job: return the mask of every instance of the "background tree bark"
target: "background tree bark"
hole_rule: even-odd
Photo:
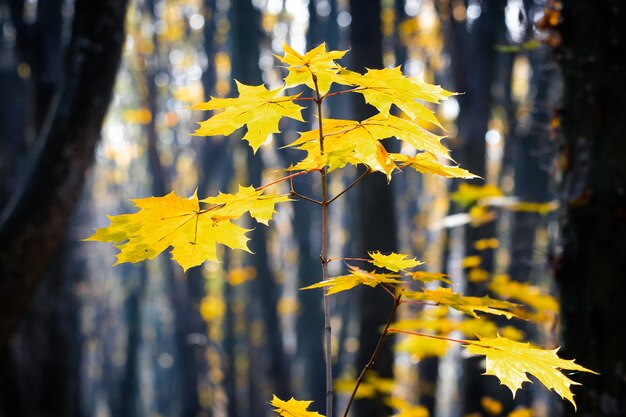
[[[626,341],[622,325],[626,312],[626,305],[617,298],[626,293],[626,239],[626,125],[623,120],[626,109],[626,69],[622,58],[626,39],[623,29],[626,13],[626,6],[619,0],[583,0],[574,2],[564,2],[561,27],[564,86],[562,125],[563,140],[560,158],[562,175],[560,194],[562,219],[554,272],[561,290],[563,357],[571,357],[602,375],[575,375],[583,387],[574,387],[578,409],[577,416],[626,416]],[[565,415],[574,415],[574,409],[565,404]]]
[[[65,61],[65,76],[61,81],[47,121],[44,125],[26,176],[2,215],[0,225],[0,356],[4,354],[23,314],[31,301],[33,292],[63,237],[67,224],[81,193],[86,171],[92,163],[95,147],[100,137],[100,129],[112,95],[115,78],[121,58],[121,49],[124,39],[124,20],[127,0],[108,0],[96,3],[78,0],[75,5],[75,11],[72,34]]]

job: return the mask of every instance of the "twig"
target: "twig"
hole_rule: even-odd
[[[363,173],[342,191],[334,197],[329,201],[329,205],[331,203],[348,191],[352,188],[359,182],[367,175],[372,172],[371,171],[368,167],[364,173]]]
[[[432,335],[423,333],[399,329],[391,328],[386,331],[389,333],[400,333],[424,337],[441,340],[454,342],[466,345],[470,344],[470,342],[465,340],[458,339],[447,337]]]
[[[359,376],[343,415],[343,417],[347,417],[360,385],[364,379],[366,373],[373,365],[377,359],[382,347],[384,341],[390,330],[389,328],[394,317],[397,309],[401,303],[400,301],[402,296],[402,289],[394,298],[394,305],[389,315],[387,322],[374,351],[368,362],[362,370]]]

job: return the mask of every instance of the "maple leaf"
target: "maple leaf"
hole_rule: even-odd
[[[373,264],[378,267],[385,268],[391,271],[397,272],[401,270],[410,269],[422,264],[424,263],[413,258],[409,258],[409,255],[395,253],[393,252],[388,255],[384,255],[378,251],[376,252],[368,252]]]
[[[421,281],[425,283],[435,281],[441,281],[450,285],[452,282],[448,277],[450,276],[442,273],[438,273],[423,271],[416,271],[411,273],[411,277],[415,280]]]
[[[361,93],[364,97],[366,102],[376,107],[381,114],[385,116],[389,115],[392,103],[397,106],[413,120],[422,119],[441,127],[442,127],[432,111],[416,100],[421,100],[434,103],[438,103],[454,94],[438,86],[429,84],[420,79],[403,76],[400,67],[377,70],[369,68],[364,75],[343,69],[338,78],[344,83],[357,86],[356,92]]]
[[[264,85],[250,86],[236,82],[239,94],[237,98],[212,98],[207,102],[195,105],[191,109],[200,110],[224,110],[215,114],[207,120],[200,123],[200,127],[193,134],[197,136],[229,135],[246,124],[247,131],[243,138],[247,140],[255,152],[266,141],[270,134],[279,132],[278,122],[283,117],[288,117],[300,121],[304,121],[301,114],[302,107],[292,102],[300,95],[288,96],[281,96],[281,89],[267,90]]]
[[[445,305],[469,315],[478,318],[477,311],[488,313],[494,315],[502,315],[509,319],[518,315],[510,311],[519,307],[519,305],[505,301],[493,299],[487,296],[481,297],[463,296],[457,293],[452,292],[452,289],[440,287],[434,290],[425,289],[421,291],[405,291],[403,297],[420,301],[431,301],[439,305]]]
[[[593,371],[577,364],[572,360],[567,360],[557,357],[558,348],[551,350],[542,349],[532,346],[528,343],[520,343],[498,336],[494,338],[485,338],[479,337],[479,341],[465,341],[469,353],[486,356],[486,375],[496,376],[502,384],[507,386],[515,396],[517,390],[521,389],[523,382],[531,382],[527,374],[533,375],[544,385],[572,403],[575,408],[574,396],[570,389],[570,385],[581,385],[566,377],[560,370],[587,372],[597,374]]]
[[[285,53],[284,57],[276,56],[279,60],[288,65],[288,75],[285,79],[285,87],[291,87],[304,84],[313,90],[316,89],[313,75],[317,80],[317,85],[320,95],[326,94],[329,90],[332,82],[341,82],[341,79],[337,78],[336,75],[340,68],[333,60],[342,58],[347,51],[326,51],[326,44],[322,43],[315,48],[302,55],[286,44],[282,45]]]
[[[468,179],[481,177],[475,175],[468,171],[457,166],[451,166],[440,163],[437,157],[429,152],[423,152],[411,157],[407,155],[394,153],[391,156],[393,160],[400,163],[402,167],[408,166],[413,168],[420,173],[428,173],[450,178],[461,178]]]
[[[279,416],[286,417],[325,417],[317,412],[306,410],[313,401],[304,401],[296,400],[293,398],[287,401],[282,400],[275,395],[274,394],[272,399],[271,404],[274,408],[274,410]]]
[[[120,250],[115,265],[126,262],[136,262],[153,258],[171,246],[172,258],[186,270],[207,260],[217,262],[216,244],[226,245],[232,249],[238,249],[248,251],[246,234],[249,230],[234,224],[230,220],[238,217],[247,211],[260,222],[266,222],[273,211],[273,205],[277,202],[289,200],[286,196],[272,195],[261,195],[263,191],[256,191],[251,187],[240,187],[240,191],[235,195],[223,194],[200,201],[195,194],[187,200],[172,193],[162,197],[152,197],[132,200],[140,210],[134,213],[110,216],[111,223],[108,227],[97,229],[93,235],[85,240],[93,241],[112,242]],[[200,209],[200,202],[215,202],[215,204],[205,209]]]
[[[291,201],[287,195],[263,194],[263,190],[257,190],[251,186],[246,187],[240,185],[237,194],[230,194],[220,193],[218,196],[206,198],[200,201],[210,204],[223,206],[220,210],[220,214],[230,217],[237,218],[244,214],[245,212],[249,212],[254,219],[263,224],[268,225],[269,221],[276,212],[274,208],[275,203]]]
[[[324,155],[320,155],[319,142],[319,130],[314,130],[301,133],[299,138],[288,145],[308,152],[308,157],[290,169],[319,169],[327,165],[330,171],[341,168],[347,164],[364,164],[372,170],[385,173],[389,181],[392,171],[398,168],[380,141],[389,138],[394,137],[411,145],[416,149],[430,152],[441,157],[450,159],[448,149],[440,143],[442,137],[427,131],[411,121],[390,115],[386,117],[380,114],[359,122],[350,120],[330,119],[323,119],[324,127]]]
[[[348,290],[360,284],[366,285],[371,287],[375,287],[380,284],[401,284],[404,282],[397,279],[399,276],[395,274],[369,272],[353,266],[349,266],[350,274],[331,278],[327,280],[302,288],[300,289],[304,290],[329,287],[327,295],[329,295]]]

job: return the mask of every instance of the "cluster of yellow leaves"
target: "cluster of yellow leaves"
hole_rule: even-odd
[[[249,230],[230,222],[247,212],[260,223],[267,224],[275,211],[274,204],[290,200],[286,195],[264,194],[262,190],[240,186],[237,194],[224,194],[199,200],[195,194],[189,198],[182,198],[173,193],[160,197],[152,197],[132,200],[139,209],[136,213],[109,216],[111,223],[108,227],[97,229],[93,235],[85,240],[111,242],[120,250],[116,264],[127,262],[136,262],[153,258],[171,246],[172,258],[186,270],[207,260],[217,261],[216,243],[222,244],[234,249],[249,251],[247,244],[248,238],[246,234]],[[201,209],[200,203],[209,206]]]
[[[358,285],[366,285],[374,288],[380,284],[400,284],[404,283],[396,278],[400,275],[393,274],[370,272],[366,271],[354,266],[348,266],[350,274],[334,277],[329,279],[303,288],[301,289],[305,290],[328,287],[327,295],[330,295],[351,289]]]
[[[238,82],[239,98],[211,98],[208,102],[195,105],[194,109],[220,111],[201,124],[195,135],[203,136],[218,135],[228,135],[244,125],[248,128],[244,137],[255,151],[265,142],[270,134],[279,132],[279,119],[286,117],[301,121],[301,107],[293,101],[301,99],[325,100],[334,82],[350,88],[344,91],[361,94],[365,100],[380,112],[376,115],[364,121],[342,120],[322,118],[324,151],[321,151],[319,129],[303,132],[290,146],[306,151],[308,156],[290,168],[294,170],[312,170],[327,167],[329,171],[343,167],[347,164],[367,166],[370,170],[384,173],[390,181],[392,172],[402,166],[411,167],[420,172],[450,177],[475,178],[473,174],[456,166],[443,165],[439,160],[451,160],[448,149],[440,143],[442,137],[426,130],[419,123],[425,123],[442,127],[433,112],[420,102],[439,103],[453,94],[438,86],[429,84],[417,78],[410,78],[403,75],[399,67],[390,69],[370,70],[362,74],[345,69],[334,61],[343,58],[346,51],[328,51],[323,43],[303,55],[284,44],[285,55],[277,57],[287,68],[284,89],[304,85],[314,91],[314,97],[284,96],[282,88],[269,91],[263,86],[247,86]],[[415,149],[422,152],[414,156],[388,153],[381,141],[389,138],[395,138],[409,144]],[[390,114],[392,105],[397,106],[407,117],[397,117]]]

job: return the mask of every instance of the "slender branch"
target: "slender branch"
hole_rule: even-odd
[[[264,189],[281,182],[303,175],[310,173],[310,172],[317,171],[317,169],[313,169],[311,170],[307,170],[298,172],[278,179],[262,185],[258,187],[255,188],[255,191],[259,191]]]
[[[323,203],[319,201],[304,195],[300,194],[297,192],[293,190],[291,190],[290,193],[290,195],[294,196],[300,199],[314,203],[321,206],[322,204]]]
[[[308,201],[316,204],[321,206],[323,204],[319,201],[314,199],[296,192],[295,189],[293,182],[293,178],[289,178],[290,188],[290,195],[295,196],[306,201]]]
[[[386,331],[389,333],[400,333],[424,337],[441,340],[454,342],[459,343],[465,345],[471,344],[469,341],[458,339],[447,337],[433,335],[417,332],[406,330],[390,328]]]
[[[357,91],[362,88],[360,87],[356,88],[354,88],[325,94],[322,98],[323,99],[325,99],[332,96],[344,94],[353,92]]]
[[[315,101],[316,99],[317,98],[309,97],[299,97],[291,100],[294,101]]]
[[[393,299],[395,300],[396,296],[396,294],[386,285],[381,285],[381,288],[385,290],[392,298]]]
[[[333,413],[333,386],[332,363],[332,339],[330,313],[330,303],[328,295],[328,287],[325,287],[323,300],[324,320],[325,371],[326,375],[326,417],[332,417]],[[327,178],[328,170],[325,165],[320,171],[321,175],[322,201],[321,200],[322,218],[322,236],[320,260],[321,259],[323,279],[325,281],[329,278],[328,265],[328,207],[329,203]],[[319,136],[320,155],[324,156],[324,139],[322,109],[323,98],[320,94],[318,84],[317,76],[312,73],[313,82],[315,86]]]
[[[354,181],[338,194],[330,200],[329,199],[329,204],[331,203],[340,197],[345,193],[351,189],[366,176],[371,173],[371,171],[368,167],[364,173],[363,173],[357,178]]]
[[[371,356],[368,362],[362,370],[358,378],[348,403],[344,412],[343,417],[347,417],[360,385],[363,381],[366,373],[375,363],[380,353],[384,341],[386,337],[390,332],[389,328],[394,317],[397,309],[401,303],[402,289],[398,294],[394,296],[394,305],[389,315],[387,322],[374,351]]]
[[[329,262],[339,260],[357,261],[370,262],[371,264],[371,259],[359,258],[340,257],[334,257],[332,258],[328,258],[327,261]]]

